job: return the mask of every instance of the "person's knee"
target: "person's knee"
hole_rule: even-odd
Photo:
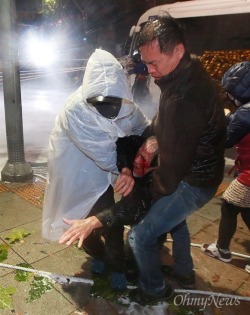
[[[128,235],[128,240],[131,248],[134,249],[137,247],[138,248],[148,248],[152,246],[157,244],[158,236],[153,234],[150,228],[147,228],[143,227],[140,223],[132,228]]]
[[[136,234],[134,230],[134,228],[132,228],[128,234],[128,241],[131,248],[132,250],[135,246],[135,242]]]
[[[132,249],[135,248],[136,245],[143,245],[143,239],[145,239],[141,236],[142,234],[142,229],[141,229],[138,224],[137,226],[134,226],[130,231],[128,235],[128,239],[130,246]]]

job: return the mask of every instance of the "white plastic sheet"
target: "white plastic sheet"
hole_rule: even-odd
[[[147,119],[136,105],[132,101],[132,96],[125,73],[120,64],[110,53],[97,48],[88,61],[82,85],[67,101],[64,108],[57,118],[49,140],[48,169],[48,180],[45,195],[43,214],[43,224],[42,229],[43,237],[52,240],[58,240],[68,227],[64,223],[62,219],[78,219],[85,218],[97,200],[106,190],[110,184],[114,184],[118,171],[116,164],[116,142],[118,138],[133,134],[140,135],[149,123]],[[115,119],[109,120],[100,115],[93,106],[86,102],[87,98],[100,95],[119,97],[123,99],[121,110]]]

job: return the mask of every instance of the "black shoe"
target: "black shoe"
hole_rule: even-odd
[[[125,290],[127,287],[127,282],[126,275],[123,273],[115,272],[111,272],[111,285],[112,289],[117,290]]]
[[[162,301],[166,301],[166,300],[170,299],[173,294],[174,290],[173,289],[170,285],[166,284],[166,287],[160,292],[156,294],[149,294],[144,292],[139,288],[135,289],[130,292],[129,297],[130,303],[133,302],[135,302],[141,305],[144,305],[155,304]]]
[[[123,271],[125,273],[126,277],[129,282],[137,282],[138,280],[139,275],[137,266],[134,260],[130,259],[125,259],[125,261]]]
[[[91,270],[93,274],[98,275],[102,275],[104,273],[105,267],[105,262],[101,260],[93,259],[91,261]]]
[[[163,265],[162,268],[163,273],[170,279],[173,280],[179,284],[182,288],[187,289],[191,289],[191,290],[196,288],[195,283],[195,273],[194,271],[191,273],[187,275],[181,275],[174,271],[173,267],[165,265]]]

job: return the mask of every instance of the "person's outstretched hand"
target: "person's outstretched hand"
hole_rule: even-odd
[[[59,241],[60,244],[72,245],[75,241],[79,239],[78,246],[78,248],[81,248],[84,240],[87,238],[94,229],[99,228],[103,226],[101,222],[99,221],[97,217],[93,216],[90,217],[82,220],[69,220],[64,218],[63,221],[67,224],[71,226],[60,238]]]
[[[114,186],[114,192],[118,194],[123,196],[127,196],[133,189],[135,182],[133,177],[132,172],[129,168],[123,168],[122,171],[118,177],[116,182]]]

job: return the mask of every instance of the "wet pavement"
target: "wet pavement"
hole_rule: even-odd
[[[46,162],[47,158],[48,142],[49,136],[54,124],[55,118],[63,106],[66,100],[78,86],[72,84],[67,80],[63,76],[51,76],[46,80],[48,81],[36,80],[21,82],[23,128],[23,132],[26,160],[30,162]],[[7,149],[5,114],[3,87],[0,83],[0,171],[4,166],[8,158]],[[62,80],[60,82],[58,77]]]
[[[66,285],[54,284],[54,288],[32,302],[27,301],[30,295],[32,276],[26,281],[18,282],[15,277],[15,270],[0,267],[0,315],[7,315],[60,315],[94,315],[125,314],[129,315],[138,314],[186,314],[183,309],[184,305],[189,303],[189,309],[198,310],[192,307],[196,300],[196,306],[201,309],[206,309],[198,314],[246,315],[250,313],[250,302],[233,299],[224,300],[213,298],[212,292],[230,294],[250,299],[250,274],[245,271],[245,265],[250,263],[250,239],[249,232],[239,216],[237,231],[232,241],[231,249],[234,254],[231,263],[225,263],[207,256],[201,252],[199,245],[205,242],[208,243],[216,241],[220,214],[221,194],[225,189],[232,179],[227,176],[227,169],[224,180],[215,197],[206,205],[188,218],[188,225],[190,230],[192,245],[192,254],[195,266],[197,289],[212,293],[203,296],[203,303],[200,296],[195,300],[198,296],[187,292],[174,301],[175,309],[168,307],[167,303],[162,303],[156,306],[143,307],[138,305],[123,306],[109,299],[90,297],[89,292],[91,285],[80,283]],[[63,275],[78,275],[88,279],[92,278],[90,270],[90,258],[84,251],[80,251],[75,247],[69,247],[44,240],[41,236],[41,222],[43,197],[46,180],[46,165],[36,165],[34,179],[26,183],[12,183],[0,182],[0,247],[9,244],[7,259],[3,259],[3,251],[0,250],[0,263],[13,266],[23,263],[29,264],[31,268]],[[21,230],[30,233],[24,239],[13,244],[7,239],[15,230]],[[171,263],[171,240],[167,240],[162,251],[162,258],[163,262]],[[11,305],[9,309],[2,306],[6,301],[1,290],[14,286],[15,290],[10,299]],[[176,283],[171,283],[176,289],[180,289]]]

